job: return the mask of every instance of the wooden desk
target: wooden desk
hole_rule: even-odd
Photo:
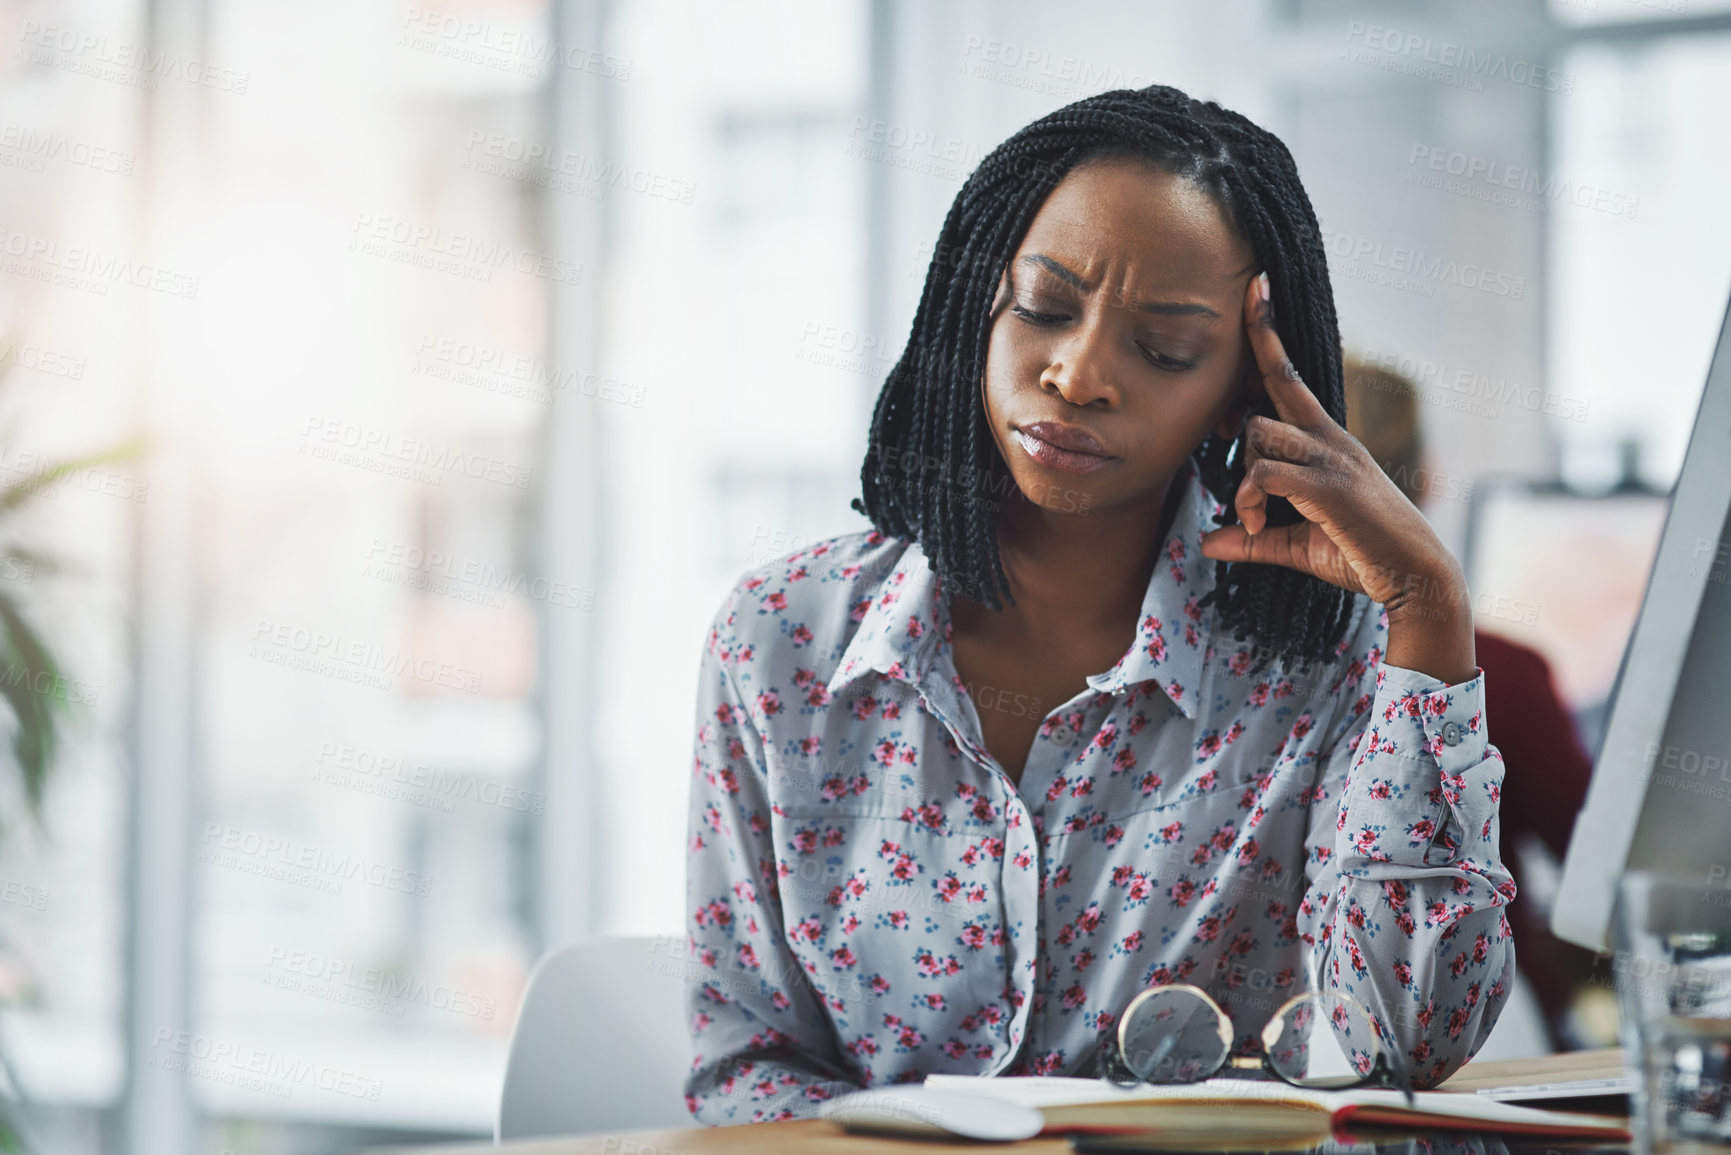
[[[1001,1152],[1007,1155],[1071,1155],[1069,1140],[1059,1137],[1034,1139],[1015,1143],[976,1144],[961,1140],[939,1143],[846,1133],[823,1120],[799,1120],[786,1122],[673,1131],[619,1133],[614,1135],[532,1140],[497,1145],[485,1144],[388,1149],[398,1155],[745,1155],[866,1155],[879,1152],[911,1155],[954,1155],[967,1150]],[[371,1155],[386,1155],[384,1148]]]
[[[899,1155],[953,1155],[962,1150],[1004,1152],[1013,1155],[1071,1155],[1069,1140],[1058,1136],[1003,1144],[978,1144],[959,1139],[952,1142],[925,1142],[877,1136],[847,1134],[827,1121],[809,1120],[676,1131],[644,1131],[524,1141],[495,1146],[483,1143],[375,1150],[375,1155],[471,1155],[732,1155],[738,1153],[773,1155],[863,1155],[877,1151]],[[1469,1093],[1480,1087],[1515,1082],[1557,1081],[1615,1076],[1623,1071],[1621,1051],[1611,1049],[1510,1061],[1467,1064],[1438,1089]]]

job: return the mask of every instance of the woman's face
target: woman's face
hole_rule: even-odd
[[[1256,269],[1251,252],[1204,190],[1136,159],[1092,161],[1066,175],[1040,208],[998,288],[984,381],[984,402],[995,440],[1017,486],[1030,502],[1057,515],[1157,508],[1170,478],[1210,431],[1234,437],[1250,400],[1254,368],[1243,317],[1247,284]]]

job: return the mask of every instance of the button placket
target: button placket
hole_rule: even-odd
[[[998,891],[1005,938],[1005,980],[1022,994],[1021,1004],[1013,1009],[1002,1026],[1002,1051],[986,1074],[999,1075],[1013,1063],[1029,1031],[1034,988],[1032,961],[1037,958],[1039,938],[1039,852],[1031,810],[1007,775],[978,739],[966,733],[971,714],[975,734],[979,731],[971,700],[939,679],[916,686],[922,709],[947,730],[967,761],[972,761],[995,779],[1002,792],[1004,854],[999,869]],[[1035,863],[1030,871],[1014,866],[1019,857]]]
[[[1060,720],[1061,716],[1078,708],[1076,698],[1053,710],[1043,719],[1041,729],[1032,745],[1019,782],[1018,793],[1032,812],[1043,813],[1046,808],[1046,793],[1054,781],[1064,772],[1070,761],[1074,744],[1079,736],[1076,728]],[[1045,724],[1048,720],[1054,723],[1048,731]]]

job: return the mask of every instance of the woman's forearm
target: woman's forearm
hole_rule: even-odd
[[[1502,908],[1514,897],[1514,885],[1498,854],[1497,816],[1503,767],[1500,756],[1484,737],[1481,675],[1449,686],[1410,669],[1384,664],[1367,725],[1356,741],[1337,807],[1326,808],[1334,831],[1316,836],[1312,852],[1332,857],[1334,869],[1308,897],[1299,925],[1315,949],[1322,989],[1342,991],[1376,1015],[1386,1029],[1393,1069],[1413,1086],[1434,1086],[1465,1062],[1490,1032],[1514,979],[1514,946]]]

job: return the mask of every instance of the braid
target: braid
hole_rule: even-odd
[[[1106,92],[1066,106],[1020,130],[983,159],[955,198],[940,230],[906,348],[886,379],[874,410],[858,509],[884,534],[917,539],[946,587],[998,610],[1012,599],[997,544],[998,494],[1008,494],[1014,484],[991,436],[979,392],[991,331],[990,307],[1000,280],[1038,210],[1059,181],[1082,162],[1108,156],[1140,157],[1209,191],[1269,276],[1277,329],[1293,364],[1330,416],[1344,425],[1345,407],[1339,332],[1320,229],[1290,153],[1277,138],[1236,113],[1166,86]],[[1237,638],[1251,641],[1257,663],[1276,658],[1302,665],[1335,657],[1356,604],[1352,594],[1286,567],[1216,562],[1215,587],[1204,599]],[[1224,525],[1245,470],[1243,433],[1230,443],[1210,434],[1192,455],[1203,487],[1227,509],[1214,519]],[[1288,501],[1269,497],[1268,525],[1292,525],[1301,519]]]

